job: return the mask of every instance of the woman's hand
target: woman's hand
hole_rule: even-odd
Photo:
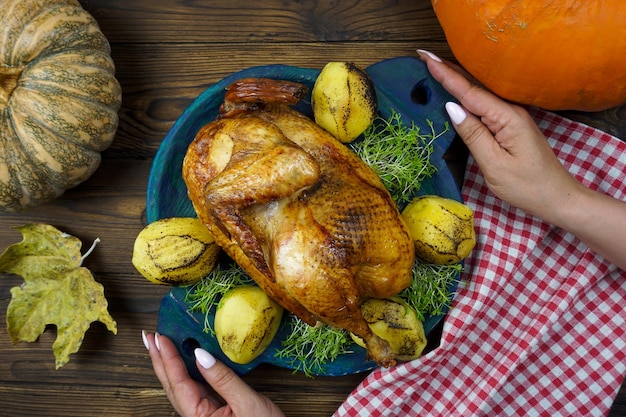
[[[588,188],[572,177],[556,157],[544,136],[527,112],[522,107],[508,103],[489,92],[470,82],[461,72],[428,51],[418,50],[420,57],[427,65],[432,76],[462,104],[446,103],[446,109],[456,130],[480,167],[487,185],[495,195],[510,204],[574,234],[594,250],[626,270],[626,238],[626,203]]]
[[[510,204],[547,221],[552,221],[551,215],[553,207],[575,196],[582,185],[569,174],[555,156],[545,138],[527,112],[521,107],[507,103],[471,82],[448,64],[443,63],[423,52],[421,56],[425,59],[432,76],[441,83],[448,92],[458,99],[462,106],[450,102],[446,106],[456,131],[465,143],[480,167],[488,186],[494,194]]]
[[[155,372],[165,391],[169,400],[178,413],[184,417],[215,417],[238,416],[278,417],[285,416],[277,406],[266,397],[255,391],[242,380],[229,368],[203,349],[196,349],[195,353],[198,369],[209,385],[203,384],[192,379],[189,375],[182,359],[173,343],[166,337],[161,335],[142,332],[142,339],[150,354]]]

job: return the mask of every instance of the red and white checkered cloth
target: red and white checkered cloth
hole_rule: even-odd
[[[475,162],[470,157],[463,186],[464,202],[474,209],[478,242],[467,262],[463,281],[445,322],[440,346],[419,359],[388,370],[378,368],[364,380],[345,401],[334,416],[552,416],[602,416],[608,413],[626,372],[626,273],[593,252],[574,236],[528,215],[496,198],[487,188]],[[585,185],[626,201],[626,143],[600,131],[542,110],[532,110],[533,117],[548,138],[558,157],[575,177]]]

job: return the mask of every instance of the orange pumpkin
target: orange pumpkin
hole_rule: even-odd
[[[432,0],[432,4],[454,56],[465,69],[489,89],[504,98],[516,102],[554,110],[599,111],[626,103],[626,3],[622,0],[538,0],[534,1],[514,0]]]

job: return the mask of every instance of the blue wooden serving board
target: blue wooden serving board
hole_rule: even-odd
[[[224,97],[225,88],[235,80],[248,77],[263,77],[288,80],[303,83],[311,90],[320,70],[281,65],[271,65],[248,68],[227,77],[207,89],[185,110],[164,139],[155,158],[149,180],[147,194],[147,218],[149,222],[168,217],[196,216],[187,194],[187,189],[181,177],[182,162],[188,146],[203,125],[215,119]],[[424,132],[432,131],[427,121],[432,123],[436,132],[442,132],[449,121],[444,108],[445,103],[454,99],[430,76],[425,65],[415,57],[399,57],[377,63],[365,69],[376,86],[380,116],[388,118],[393,110],[400,114],[406,124],[415,123]],[[191,312],[189,306],[185,301],[187,288],[175,286],[162,300],[158,321],[158,332],[171,338],[177,346],[192,376],[200,379],[193,353],[195,347],[201,346],[229,365],[239,374],[244,374],[262,363],[266,363],[296,370],[297,363],[275,357],[274,353],[289,332],[289,315],[285,318],[277,335],[268,349],[251,363],[244,365],[232,363],[222,353],[214,336],[203,331],[205,314]],[[451,127],[435,141],[431,161],[437,168],[437,172],[421,185],[420,195],[435,194],[461,201],[459,188],[442,157],[453,141],[455,134]],[[342,355],[332,363],[327,364],[318,374],[336,376],[366,371],[374,368],[377,364],[366,360],[364,349],[354,345],[353,352]],[[445,316],[441,315],[426,317],[424,325],[427,336]],[[310,94],[295,107],[303,113],[312,116]],[[455,283],[450,289],[451,298],[456,288]]]

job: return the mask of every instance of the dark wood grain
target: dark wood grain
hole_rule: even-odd
[[[247,0],[210,1],[114,0],[80,0],[84,7],[94,15],[110,42],[123,92],[119,129],[113,145],[103,153],[102,165],[92,178],[53,202],[25,213],[0,215],[0,250],[22,239],[13,227],[34,222],[49,223],[80,238],[86,247],[98,236],[102,242],[85,263],[104,286],[111,314],[118,323],[118,335],[110,334],[102,324],[94,323],[86,334],[82,347],[64,368],[55,371],[51,347],[56,329],[50,327],[37,343],[12,345],[5,326],[0,324],[0,416],[175,416],[152,370],[150,361],[141,341],[140,331],[155,330],[160,301],[169,288],[151,285],[136,272],[130,262],[134,237],[144,227],[146,188],[153,157],[174,121],[199,93],[224,76],[247,67],[277,63],[319,68],[331,60],[350,60],[362,66],[399,55],[413,55],[416,48],[427,48],[447,59],[453,58],[428,0],[317,1]],[[366,375],[312,379],[270,366],[262,366],[245,376],[246,381],[278,403],[287,415],[329,416]],[[619,137],[626,138],[626,106],[597,113],[563,112],[567,116],[600,128]],[[11,287],[21,285],[21,277],[0,274],[0,323],[5,323]],[[457,179],[461,181],[467,150],[456,142],[446,159]],[[610,416],[626,416],[626,391],[623,386]]]
[[[180,1],[165,2],[146,0],[134,1],[132,5],[116,0],[88,0],[81,3],[99,20],[104,32],[112,43],[227,43],[232,45],[244,43],[288,43],[360,41],[401,41],[432,38],[432,33],[442,33],[428,1],[392,1],[385,0],[313,1],[309,0],[299,1],[267,0],[251,3],[247,0],[191,2]],[[417,31],[415,25],[422,25]]]

